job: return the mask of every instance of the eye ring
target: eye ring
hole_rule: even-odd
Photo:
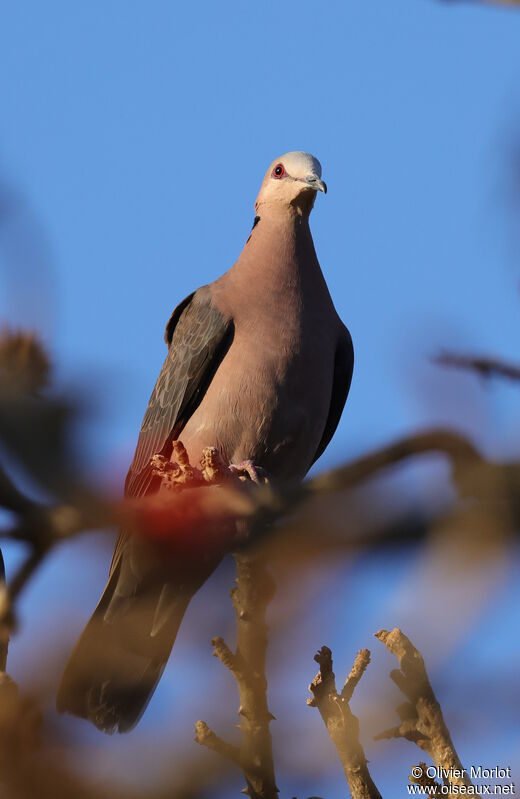
[[[272,177],[276,179],[280,179],[284,177],[286,173],[284,167],[282,163],[278,163],[274,168],[272,172]]]

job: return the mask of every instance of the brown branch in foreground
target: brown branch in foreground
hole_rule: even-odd
[[[341,693],[337,692],[333,667],[331,650],[324,645],[313,658],[319,664],[320,670],[309,687],[313,696],[306,701],[308,705],[317,707],[326,726],[330,737],[336,747],[345,772],[352,799],[381,799],[381,796],[371,777],[364,752],[359,739],[359,721],[351,712],[349,702],[357,685],[370,661],[370,652],[366,649],[359,651]]]
[[[520,507],[516,500],[520,486],[520,469],[517,464],[497,464],[486,461],[465,437],[447,430],[436,429],[406,437],[343,466],[300,484],[256,485],[249,480],[243,481],[227,472],[225,481],[221,481],[221,465],[214,461],[214,451],[210,448],[202,469],[197,471],[194,484],[222,484],[218,491],[197,488],[189,491],[166,491],[152,497],[115,504],[95,498],[79,484],[76,503],[43,508],[21,495],[8,479],[0,480],[5,495],[0,505],[19,509],[13,527],[0,531],[2,538],[27,542],[45,556],[55,544],[87,530],[119,525],[140,535],[154,528],[157,515],[161,518],[162,531],[159,537],[170,542],[182,541],[195,529],[208,528],[208,539],[214,540],[215,523],[239,522],[247,524],[251,534],[240,542],[235,540],[232,548],[242,544],[248,546],[274,527],[271,523],[302,508],[300,543],[305,532],[305,502],[352,489],[385,469],[415,456],[436,452],[444,454],[452,463],[454,479],[461,494],[478,496],[481,503],[488,494],[490,485],[500,489],[499,500],[512,509],[511,530],[517,533]],[[438,521],[430,514],[381,526],[380,520],[373,522],[368,508],[359,528],[320,538],[320,547],[371,547],[423,539]],[[173,486],[178,481],[172,465],[154,463],[159,472]]]
[[[445,784],[460,786],[472,786],[467,774],[458,756],[443,717],[442,711],[431,686],[422,656],[400,629],[395,628],[391,631],[380,630],[375,635],[399,661],[400,668],[391,672],[390,677],[409,700],[397,709],[402,724],[379,734],[376,739],[404,738],[416,744],[430,756],[436,766],[442,769],[442,774],[446,775]]]
[[[0,332],[0,382],[4,390],[26,393],[36,393],[47,386],[49,382],[51,367],[49,359],[34,332],[21,330],[15,331],[5,326]]]
[[[0,580],[0,674],[6,672],[9,644],[11,633],[16,627],[16,619],[14,611],[14,604],[17,598],[43,561],[47,553],[45,549],[32,547],[30,552],[21,564],[7,586],[6,579]],[[3,568],[3,559],[0,551],[0,564]]]
[[[460,498],[468,497],[491,518],[500,519],[500,530],[518,537],[520,528],[520,466],[516,463],[501,464],[485,460],[465,437],[447,430],[434,429],[403,438],[341,467],[299,484],[255,484],[250,480],[241,480],[225,466],[226,479],[222,481],[222,468],[214,451],[210,447],[200,473],[205,487],[186,490],[163,491],[154,496],[114,503],[93,496],[79,483],[75,501],[44,508],[21,495],[8,478],[0,482],[6,506],[19,508],[13,527],[0,530],[1,538],[28,542],[41,563],[55,545],[86,530],[121,527],[138,535],[156,536],[159,545],[167,541],[169,547],[198,556],[202,547],[221,548],[222,553],[249,547],[272,534],[285,537],[289,543],[294,532],[298,531],[297,545],[300,551],[305,545],[307,554],[318,546],[322,554],[327,549],[373,548],[422,541],[435,530],[452,526],[454,534],[461,535],[460,501],[438,513],[416,511],[383,523],[377,508],[365,502],[347,528],[327,527],[318,538],[307,522],[312,502],[321,501],[340,492],[355,491],[356,487],[385,469],[421,455],[439,453],[448,458],[452,466],[452,476]],[[174,486],[173,466],[162,464],[163,477]],[[234,535],[235,521],[250,532],[247,537]],[[23,571],[15,580],[18,596],[26,582]],[[286,525],[272,524],[284,517],[289,521]],[[224,531],[215,536],[215,529]],[[219,485],[218,491],[211,484]]]
[[[200,744],[205,746],[230,761],[241,767],[240,748],[229,743],[214,733],[204,721],[199,720],[195,724],[195,741]]]
[[[255,799],[277,799],[278,791],[275,781],[271,736],[268,723],[274,718],[267,708],[267,682],[265,674],[265,663],[268,640],[265,616],[268,603],[274,594],[274,583],[261,558],[252,551],[235,555],[237,570],[237,585],[230,591],[237,621],[237,650],[233,653],[221,637],[213,639],[214,654],[232,673],[238,686],[241,742],[239,748],[226,742],[214,733],[204,721],[198,721],[195,726],[196,742],[212,749],[241,767],[248,785],[243,792]]]
[[[508,363],[500,359],[481,356],[463,355],[447,352],[443,352],[433,358],[434,362],[440,365],[474,372],[483,378],[488,379],[495,377],[505,378],[514,381],[520,382],[520,365]]]
[[[380,470],[394,466],[414,456],[436,453],[443,454],[449,458],[454,469],[468,468],[484,462],[476,447],[464,436],[456,432],[440,428],[428,430],[404,437],[367,455],[361,457],[345,465],[319,475],[306,482],[304,487],[310,495],[331,493],[335,491],[352,488],[377,474]]]

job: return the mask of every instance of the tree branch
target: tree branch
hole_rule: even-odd
[[[397,709],[402,724],[378,734],[375,739],[405,738],[418,746],[429,755],[445,776],[444,783],[459,786],[472,786],[467,774],[458,756],[443,717],[441,708],[435,696],[427,674],[422,656],[400,629],[395,628],[391,631],[380,630],[375,635],[399,661],[399,669],[391,672],[390,677],[409,700]]]
[[[269,725],[274,716],[269,712],[267,702],[267,682],[265,674],[265,663],[268,640],[265,616],[268,604],[274,593],[274,583],[261,557],[251,551],[235,554],[237,570],[237,585],[230,591],[237,622],[237,648],[234,654],[221,637],[213,639],[214,654],[232,673],[238,686],[241,741],[240,747],[236,747],[224,741],[211,730],[205,722],[199,720],[195,726],[197,742],[210,748],[239,765],[245,775],[247,786],[243,792],[255,799],[277,799],[278,789],[275,782],[271,735]]]
[[[308,705],[317,707],[340,757],[351,793],[352,799],[381,799],[381,795],[372,780],[365,755],[359,739],[359,721],[351,712],[349,702],[356,687],[370,661],[370,652],[366,649],[359,651],[341,693],[337,692],[333,667],[331,650],[324,645],[315,655],[314,660],[319,664],[320,670],[308,688],[313,696],[306,701]]]
[[[443,352],[433,358],[434,362],[440,365],[458,369],[471,371],[486,379],[497,377],[505,378],[513,381],[520,382],[520,366],[515,364],[508,363],[500,359],[481,356],[463,355],[447,352]]]

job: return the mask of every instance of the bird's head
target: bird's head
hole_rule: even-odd
[[[327,192],[327,186],[321,178],[322,172],[320,162],[313,156],[304,152],[294,151],[281,156],[272,162],[263,180],[255,205],[257,211],[261,206],[270,205],[277,207],[289,207],[296,208],[299,213],[311,212],[317,191]]]

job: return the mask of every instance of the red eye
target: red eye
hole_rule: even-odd
[[[285,170],[284,165],[280,163],[273,169],[272,176],[273,177],[277,179],[281,179],[285,174]]]

